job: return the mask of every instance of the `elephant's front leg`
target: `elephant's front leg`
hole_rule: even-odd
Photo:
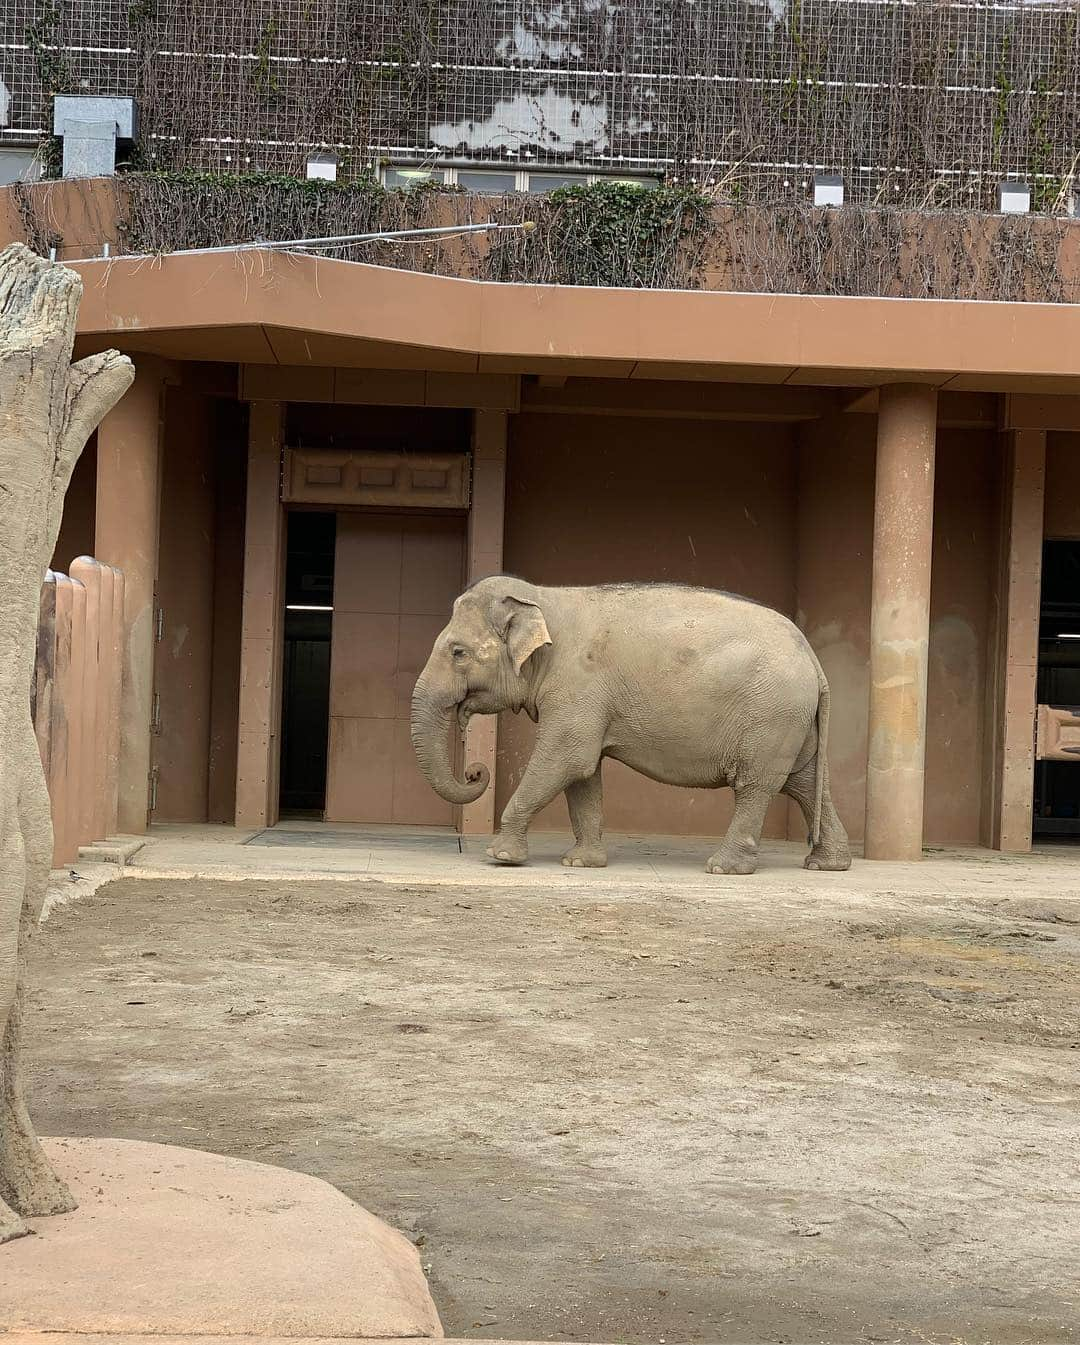
[[[503,812],[498,833],[486,851],[491,858],[507,864],[524,864],[528,857],[527,830],[534,816],[560,793],[596,773],[600,751],[601,733],[582,732],[581,726],[548,721],[542,723],[532,755],[518,786]]]
[[[574,867],[604,867],[607,863],[607,852],[602,840],[602,787],[601,768],[599,764],[593,775],[583,780],[576,781],[567,786],[565,793],[572,827],[577,844],[561,858],[564,865]]]

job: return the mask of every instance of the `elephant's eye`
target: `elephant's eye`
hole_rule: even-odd
[[[465,657],[467,651],[461,645],[456,645],[452,647],[452,657],[455,659],[461,659]]]

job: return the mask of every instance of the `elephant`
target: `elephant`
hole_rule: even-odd
[[[490,783],[487,767],[474,764],[458,779],[451,764],[449,736],[456,722],[463,731],[473,715],[523,710],[539,725],[535,748],[486,854],[504,864],[523,864],[528,858],[527,830],[534,815],[563,791],[576,842],[562,862],[573,867],[603,867],[608,860],[602,836],[601,761],[611,757],[653,780],[684,787],[733,788],[736,803],[729,830],[705,867],[712,874],[750,874],[756,869],[765,815],[772,800],[783,793],[798,803],[810,833],[806,869],[843,870],[851,866],[847,836],[830,797],[827,755],[830,691],[820,663],[801,631],[779,611],[730,593],[669,583],[618,583],[584,587],[542,587],[510,575],[484,577],[460,595],[415,685],[411,708],[411,739],[423,774],[442,799],[462,806],[478,799]]]

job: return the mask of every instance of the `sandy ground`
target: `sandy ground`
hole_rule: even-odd
[[[34,1110],[43,1133],[130,1137],[195,1146],[288,1166],[322,1176],[409,1234],[421,1248],[447,1335],[645,1342],[1080,1342],[1080,865],[957,863],[917,883],[879,865],[832,877],[785,870],[747,879],[620,885],[613,867],[598,884],[532,869],[500,873],[499,885],[368,880],[124,878],[53,912],[33,949],[30,1045]]]

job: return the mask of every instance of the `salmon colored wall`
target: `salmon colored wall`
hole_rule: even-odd
[[[1000,436],[987,430],[938,430],[929,661],[924,837],[927,844],[980,844],[985,774],[992,768],[984,763],[986,700],[996,580],[1001,450]]]
[[[421,774],[410,739],[410,709],[413,688],[439,632],[445,626],[464,579],[464,519],[455,515],[428,517],[343,511],[337,517],[330,680],[329,756],[325,815],[328,821],[451,826],[455,809],[436,795]]]
[[[1047,436],[1045,496],[1045,518],[1044,535],[1048,538],[1064,539],[1080,538],[1080,433],[1051,432]]]
[[[716,421],[526,414],[510,417],[505,569],[541,584],[584,584],[632,579],[676,581],[730,589],[793,613],[795,592],[795,434],[789,427]],[[731,792],[681,790],[651,782],[613,761],[604,765],[605,825],[610,830],[719,835],[731,815]],[[528,758],[535,730],[525,716],[501,716],[497,800],[503,807]],[[537,828],[569,830],[564,800],[558,799],[536,819]],[[787,805],[779,802],[770,815],[766,835],[785,834]]]
[[[804,424],[799,431],[798,524],[798,622],[818,655],[830,685],[831,707],[828,749],[832,794],[839,813],[853,840],[863,837],[868,705],[869,622],[872,568],[876,417],[849,415]],[[797,825],[791,835],[801,835],[802,827]]]
[[[94,555],[94,542],[96,499],[96,432],[87,444],[75,468],[65,500],[61,525],[50,568],[67,574],[71,563],[79,555]]]
[[[155,649],[155,689],[160,697],[161,730],[152,741],[153,763],[159,770],[155,821],[205,821],[208,814],[208,775],[213,632],[214,565],[214,401],[181,388],[169,388],[166,404],[158,581],[158,600],[165,613],[164,639]]]
[[[995,433],[942,428],[938,433],[928,689],[925,838],[929,844],[979,844],[982,805],[985,697],[996,564],[1000,444]],[[833,792],[840,815],[854,840],[862,839],[864,820],[876,418],[852,415],[804,425],[800,434],[799,509],[799,620],[820,658],[833,691],[829,754]]]
[[[215,460],[215,515],[212,678],[208,764],[208,821],[233,824],[235,813],[239,707],[248,426],[246,404],[218,402],[217,449]]]

